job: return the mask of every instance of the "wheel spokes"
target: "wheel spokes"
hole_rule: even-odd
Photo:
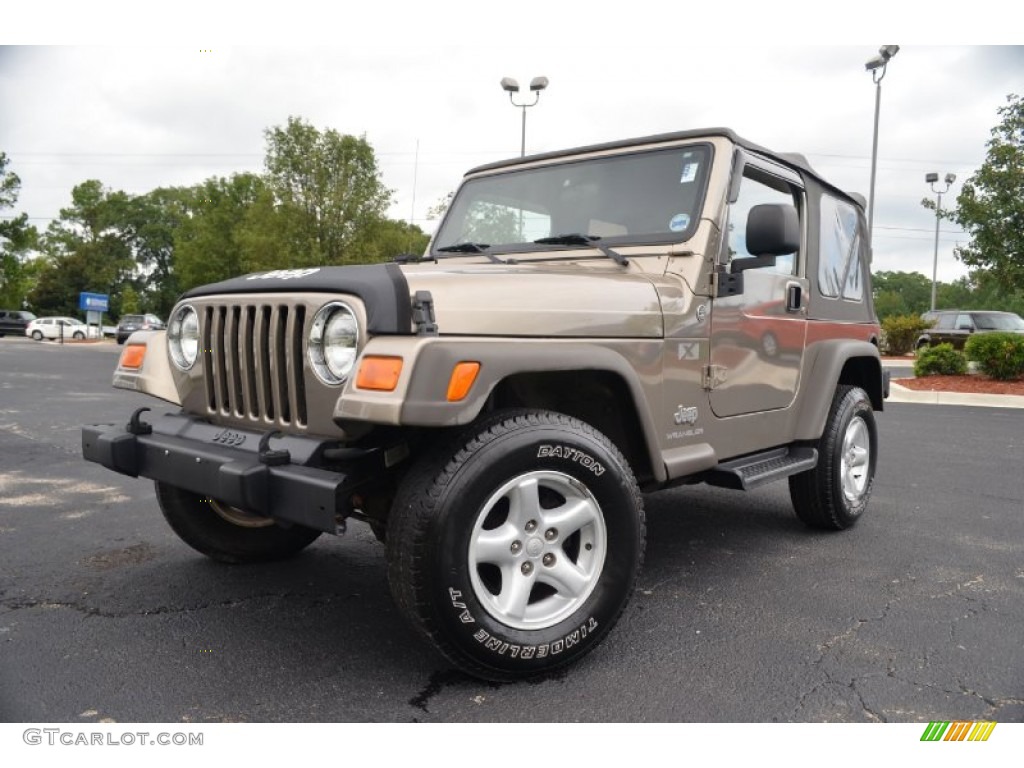
[[[506,524],[496,529],[482,532],[477,536],[474,552],[476,564],[485,563],[490,563],[498,565],[511,564],[514,560],[513,544],[517,539],[517,531],[512,525]]]
[[[502,568],[502,587],[500,592],[497,596],[496,603],[499,610],[508,617],[521,621],[525,618],[530,596],[537,577],[536,569],[527,575],[514,565]]]
[[[555,471],[535,471],[514,477],[497,489],[480,509],[469,543],[468,564],[475,594],[490,614],[501,622],[521,630],[552,626],[580,606],[595,589],[603,568],[607,545],[607,533],[602,512],[597,501],[587,488],[571,476]]]
[[[587,525],[594,523],[598,515],[597,511],[594,506],[589,500],[580,498],[569,498],[565,504],[557,508],[543,511],[542,518],[545,529],[554,529],[558,531],[563,539]]]
[[[507,492],[507,497],[509,501],[509,509],[508,522],[521,531],[529,521],[538,519],[541,511],[540,500],[540,487],[537,478],[523,477],[520,482]]]
[[[554,564],[549,567],[542,567],[538,572],[537,579],[542,582],[556,589],[560,595],[569,598],[576,598],[585,592],[590,585],[591,577],[565,556],[557,558]]]

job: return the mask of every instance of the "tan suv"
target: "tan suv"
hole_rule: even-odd
[[[390,264],[277,270],[196,288],[180,299],[165,331],[133,335],[114,375],[114,386],[145,392],[176,406],[173,412],[83,428],[84,456],[119,472],[153,479],[164,516],[186,544],[225,562],[263,561],[295,554],[323,533],[343,533],[349,517],[367,522],[387,547],[389,581],[397,604],[419,632],[457,666],[483,678],[501,680],[537,674],[573,661],[595,647],[614,626],[633,590],[643,558],[645,531],[642,493],[699,481],[744,490],[787,477],[796,514],[807,526],[841,530],[855,524],[868,505],[877,459],[876,413],[888,389],[877,350],[879,328],[873,311],[863,199],[832,187],[798,155],[772,153],[721,128],[653,136],[495,163],[468,172],[424,256]]]

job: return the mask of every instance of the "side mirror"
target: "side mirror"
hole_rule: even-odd
[[[797,252],[800,247],[800,229],[799,218],[795,206],[787,204],[762,204],[752,207],[748,216],[746,230],[746,247],[748,252],[756,256],[778,256]]]

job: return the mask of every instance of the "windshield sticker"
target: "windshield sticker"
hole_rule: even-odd
[[[669,229],[674,232],[680,232],[685,230],[688,228],[690,221],[689,215],[684,213],[679,213],[672,217],[669,223]]]
[[[699,167],[699,163],[695,162],[688,162],[683,165],[680,181],[681,184],[691,183],[695,180]]]

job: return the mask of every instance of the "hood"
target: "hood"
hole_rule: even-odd
[[[657,292],[647,275],[614,270],[518,265],[474,264],[457,266],[421,264],[402,267],[411,293],[421,290],[429,291],[432,296],[437,325],[441,335],[535,336],[552,337],[657,338],[663,335],[662,314]]]
[[[411,332],[412,320],[410,292],[402,271],[396,263],[283,269],[251,274],[194,288],[185,293],[179,301],[194,297],[227,294],[243,294],[267,292],[300,293],[307,292],[330,293],[346,293],[357,297],[365,304],[369,333],[374,334],[405,334]]]

